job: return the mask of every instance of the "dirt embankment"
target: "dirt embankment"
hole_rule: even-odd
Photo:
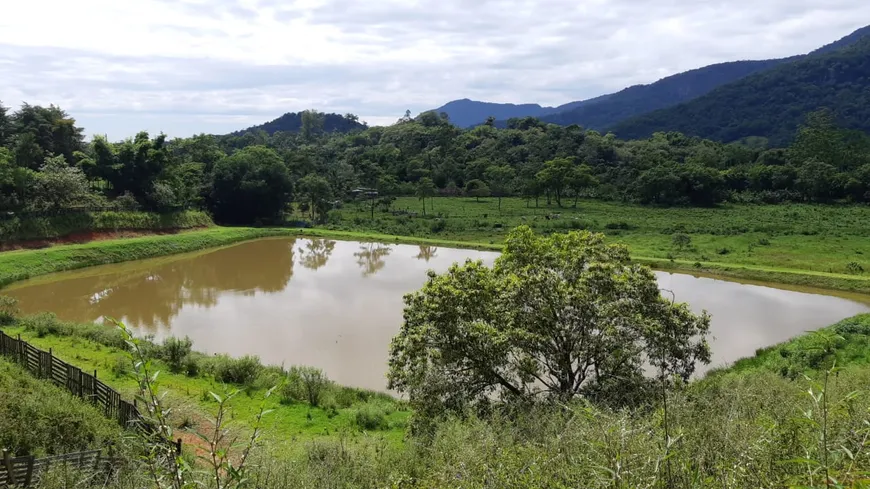
[[[159,235],[176,234],[182,231],[187,231],[204,228],[190,228],[188,229],[135,230],[101,230],[77,232],[61,237],[14,241],[8,242],[0,241],[0,252],[24,249],[38,249],[58,245],[81,244],[95,241],[130,238],[146,236]]]

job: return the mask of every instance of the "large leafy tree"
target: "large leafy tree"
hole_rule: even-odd
[[[271,149],[261,146],[252,146],[239,151],[215,163],[212,202],[215,219],[230,223],[249,223],[264,219],[274,219],[280,215],[291,198],[293,187],[288,170],[283,160]]]
[[[431,272],[423,289],[405,297],[404,324],[390,346],[389,387],[408,395],[418,412],[425,417],[487,404],[493,400],[532,402],[546,400],[566,400],[599,392],[606,385],[608,389],[631,388],[630,379],[641,379],[647,363],[665,374],[688,378],[694,371],[696,362],[709,362],[710,352],[705,337],[709,329],[709,316],[693,314],[685,304],[676,304],[661,295],[654,274],[649,268],[630,263],[627,247],[605,244],[602,235],[583,232],[537,236],[527,227],[518,228],[509,234],[503,254],[491,268],[472,261],[452,266],[444,275]]]

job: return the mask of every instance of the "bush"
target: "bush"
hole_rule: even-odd
[[[319,406],[327,389],[331,387],[331,383],[322,370],[313,367],[299,366],[292,366],[287,373],[286,381],[280,389],[281,399],[282,403],[289,403],[307,401],[310,405],[315,407]]]
[[[18,301],[14,298],[4,295],[0,297],[0,325],[7,325],[13,323],[20,312],[18,308]]]
[[[692,242],[690,236],[684,233],[675,233],[672,238],[672,243],[675,248],[681,251],[686,249],[690,247]]]
[[[192,341],[187,337],[180,339],[173,337],[168,337],[163,341],[162,345],[159,349],[159,357],[168,364],[172,372],[177,373],[184,371],[185,360],[192,351]]]
[[[447,221],[440,219],[436,219],[438,220],[433,221],[430,227],[430,231],[434,234],[440,233],[446,229],[447,225]]]
[[[847,264],[846,269],[847,273],[854,274],[860,274],[864,273],[864,269],[863,266],[856,262],[851,262]]]
[[[204,362],[207,366],[203,368],[221,382],[230,383],[246,386],[252,385],[263,368],[258,357],[249,355],[238,358],[233,358],[225,354],[218,354]]]
[[[359,408],[356,412],[354,420],[356,425],[361,429],[371,431],[389,429],[389,424],[386,418],[386,413],[382,407],[374,404],[366,403]]]

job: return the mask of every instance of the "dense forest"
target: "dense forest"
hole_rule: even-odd
[[[727,142],[750,138],[764,138],[769,146],[781,146],[791,141],[796,129],[806,113],[824,107],[834,111],[838,123],[847,128],[870,131],[870,38],[864,37],[851,46],[832,51],[825,49],[820,53],[755,74],[721,87],[690,102],[637,117],[611,127],[612,131],[623,138],[643,138],[659,131],[677,131],[687,134]]]
[[[561,127],[531,118],[511,120],[508,129],[500,129],[489,123],[467,131],[453,126],[444,116],[429,112],[413,118],[407,115],[393,125],[341,133],[326,130],[325,115],[311,110],[302,114],[300,131],[267,133],[264,129],[224,136],[201,135],[171,140],[143,132],[116,143],[98,136],[88,143],[74,120],[60,108],[25,105],[16,111],[0,110],[0,210],[17,213],[52,212],[72,208],[110,207],[161,211],[182,208],[207,208],[220,222],[243,223],[278,219],[293,201],[316,219],[324,219],[337,202],[353,197],[354,190],[377,191],[383,208],[389,209],[391,198],[399,195],[494,197],[514,195],[526,197],[528,205],[572,206],[581,197],[664,205],[712,206],[722,202],[870,202],[870,138],[864,133],[838,128],[830,111],[811,112],[787,149],[764,149],[734,144],[724,144],[673,133],[657,133],[645,140],[626,141],[575,126]]]

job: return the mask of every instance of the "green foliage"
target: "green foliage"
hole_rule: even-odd
[[[691,247],[691,237],[686,234],[682,233],[677,233],[672,236],[672,243],[674,247],[681,251]]]
[[[119,442],[121,434],[116,422],[103,416],[101,412],[68,392],[49,383],[35,378],[19,366],[0,357],[0,445],[16,455],[53,455],[91,449],[99,449],[112,442]]]
[[[332,388],[332,383],[321,370],[313,367],[297,366],[292,366],[287,372],[283,383],[280,388],[280,392],[281,398],[283,403],[307,402],[312,406],[316,407],[320,405],[327,391]]]
[[[4,295],[0,295],[0,326],[10,324],[15,321],[16,318],[20,312],[17,299]]]
[[[213,202],[212,206],[216,219],[231,223],[250,223],[265,219],[274,219],[282,213],[290,200],[293,187],[286,164],[273,149],[262,146],[251,146],[235,153],[217,162],[214,171],[214,184],[211,196]]]
[[[373,431],[385,429],[389,429],[389,423],[387,420],[387,414],[383,407],[375,404],[368,403],[361,406],[356,412],[354,419],[355,424],[362,430]]]
[[[238,358],[231,357],[224,354],[218,354],[203,360],[202,370],[214,376],[218,381],[228,383],[244,386],[252,386],[261,372],[263,368],[258,357],[250,355],[246,355]]]
[[[96,231],[110,232],[115,231],[148,231],[177,230],[212,226],[213,222],[207,213],[200,211],[192,211],[174,212],[162,214],[141,212],[119,211],[105,211],[101,212],[74,212],[53,216],[14,218],[0,221],[0,239],[14,241],[36,239],[61,238],[72,234]]]
[[[390,388],[407,393],[419,416],[430,419],[446,411],[461,412],[469,406],[483,408],[495,399],[513,402],[532,402],[545,399],[566,401],[586,394],[613,379],[641,378],[644,360],[667,375],[678,375],[688,380],[694,370],[696,361],[709,362],[710,352],[704,337],[709,329],[709,316],[692,314],[686,304],[673,304],[661,296],[655,277],[648,268],[630,264],[626,247],[604,244],[602,236],[586,232],[537,236],[527,227],[519,227],[508,235],[504,251],[491,269],[478,262],[455,264],[442,276],[431,272],[423,290],[405,297],[404,325],[391,344],[388,376]]]
[[[173,337],[168,337],[163,342],[160,348],[160,358],[168,364],[173,372],[177,373],[186,371],[186,367],[192,350],[192,340],[187,337],[180,339]]]
[[[312,217],[322,222],[326,220],[328,211],[332,208],[331,199],[333,198],[332,189],[328,181],[324,178],[315,174],[308,174],[298,182],[298,191],[301,199],[307,204]]]

